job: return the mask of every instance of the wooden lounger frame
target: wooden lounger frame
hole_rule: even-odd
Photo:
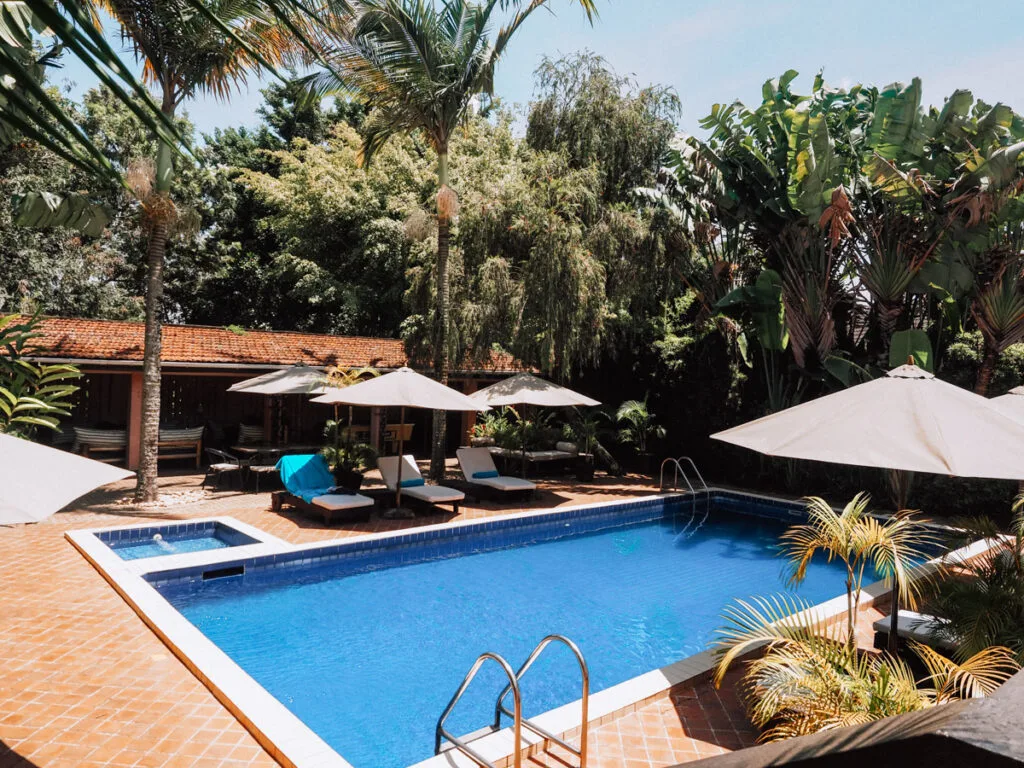
[[[309,502],[286,491],[276,491],[271,494],[271,503],[273,512],[280,512],[285,504],[305,512],[315,513],[321,515],[325,525],[330,525],[336,517],[339,521],[352,522],[364,522],[369,521],[377,504],[351,508],[332,510]]]

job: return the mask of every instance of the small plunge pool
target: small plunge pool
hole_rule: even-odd
[[[257,539],[217,521],[202,521],[202,522],[98,532],[97,537],[124,560],[133,560],[240,546],[259,543]]]

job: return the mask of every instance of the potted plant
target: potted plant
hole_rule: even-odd
[[[603,465],[610,474],[620,474],[621,470],[615,459],[609,454],[600,441],[601,434],[605,431],[604,424],[610,420],[608,414],[602,410],[588,409],[583,411],[574,408],[570,420],[566,425],[563,433],[565,438],[576,443],[580,454],[576,467],[576,478],[583,482],[592,481],[595,475],[596,459],[600,458]]]
[[[337,484],[353,491],[360,489],[363,479],[363,471],[376,465],[377,453],[370,445],[340,440],[340,421],[328,420],[325,426],[325,435],[329,442],[320,450],[331,467]]]
[[[622,443],[633,446],[637,452],[640,467],[644,474],[651,474],[653,470],[653,458],[649,450],[650,440],[655,439],[664,439],[666,430],[655,422],[655,415],[649,410],[646,396],[643,400],[627,400],[620,405],[616,413],[616,422],[620,425],[619,438]]]

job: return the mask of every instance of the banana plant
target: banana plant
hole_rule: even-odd
[[[31,437],[39,426],[58,431],[60,417],[70,416],[72,397],[79,388],[73,382],[82,376],[77,368],[71,365],[38,364],[24,358],[31,353],[32,341],[36,337],[37,317],[26,319],[15,314],[0,318],[0,348],[4,349],[0,357],[0,433],[16,434],[25,437]]]

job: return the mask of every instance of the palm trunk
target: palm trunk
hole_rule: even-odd
[[[434,370],[436,379],[447,386],[449,375],[448,333],[449,319],[449,294],[448,263],[450,236],[450,219],[448,211],[439,206],[438,217],[438,237],[436,303],[436,323],[434,357]],[[434,411],[430,476],[437,481],[443,480],[445,471],[446,439],[446,426],[447,416],[445,411]],[[448,157],[446,152],[440,152],[438,163],[438,173],[439,189],[444,190],[448,185]]]
[[[984,356],[976,378],[975,393],[986,397],[994,373],[998,357],[998,350],[986,341],[985,346]]]
[[[147,252],[147,289],[146,294],[143,375],[141,450],[135,501],[140,502],[155,501],[158,497],[158,445],[161,402],[161,371],[163,276],[167,243],[169,206],[158,200],[150,213],[152,217]],[[162,141],[158,147],[156,170],[156,198],[168,196],[173,172],[173,160],[170,147]],[[174,107],[165,100],[163,112],[173,117]]]

